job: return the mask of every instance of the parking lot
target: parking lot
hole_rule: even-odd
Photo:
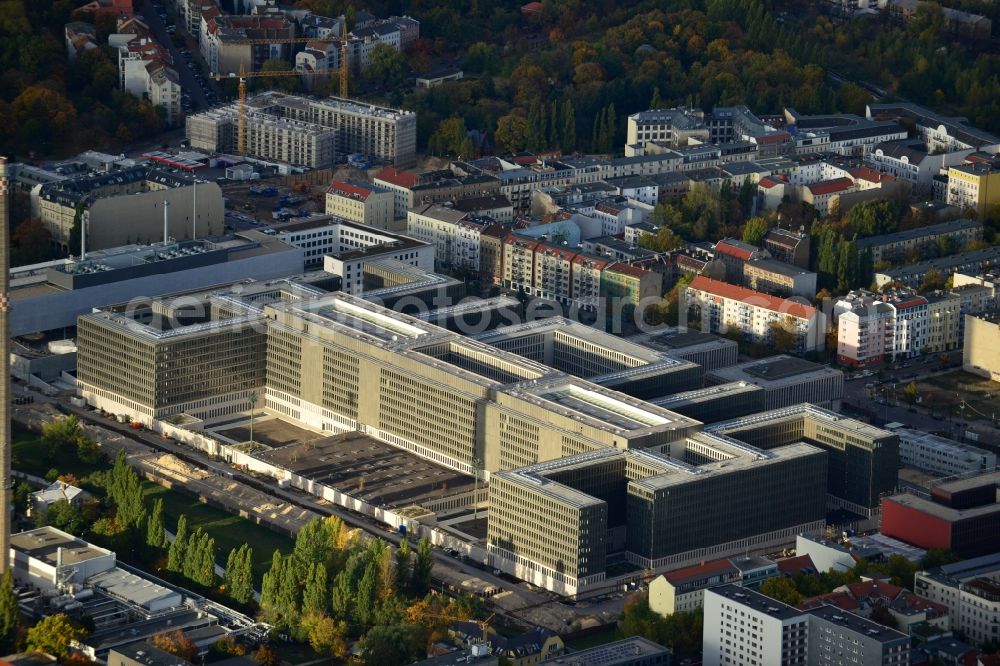
[[[365,500],[373,505],[388,508],[411,506],[474,490],[474,478],[441,466],[360,433],[353,432],[299,444],[295,444],[260,453],[259,457],[280,467],[291,470],[304,477]]]

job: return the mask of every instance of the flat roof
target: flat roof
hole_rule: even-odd
[[[728,584],[706,590],[706,594],[716,594],[726,598],[733,602],[781,620],[791,620],[802,615],[803,612],[791,606],[748,588],[731,584]]]
[[[811,274],[812,272],[797,266],[773,259],[752,259],[747,261],[747,265],[770,272],[792,277]]]
[[[536,393],[534,394],[547,400],[627,429],[633,429],[668,424],[670,420],[662,416],[577,385],[568,382]]]
[[[663,332],[650,335],[640,334],[629,339],[641,341],[642,343],[671,350],[686,349],[698,346],[737,346],[734,341],[710,334],[692,329],[681,330],[677,329],[670,329]]]
[[[884,501],[888,501],[901,506],[905,506],[951,522],[957,520],[991,514],[1000,513],[1000,504],[994,503],[978,506],[966,509],[955,509],[912,494],[899,494],[884,498]]]
[[[509,340],[536,335],[558,335],[577,340],[583,340],[593,344],[608,352],[612,351],[627,356],[635,365],[669,361],[679,366],[682,362],[667,356],[647,346],[609,334],[598,328],[577,322],[565,317],[555,316],[501,327],[472,336],[476,340],[494,346]]]
[[[172,606],[180,606],[184,596],[178,591],[168,588],[116,566],[108,570],[97,574],[87,579],[87,584],[100,589],[114,598],[122,599],[151,610],[154,604],[159,605],[163,602],[169,601]]]
[[[737,381],[673,394],[650,400],[651,404],[653,404],[670,409],[676,409],[678,405],[691,404],[722,399],[746,393],[752,393],[762,390],[758,385],[742,381]]]
[[[905,634],[855,614],[830,605],[825,605],[809,609],[803,613],[821,618],[836,625],[863,635],[868,639],[883,643],[904,641],[909,642],[909,637]]]
[[[48,526],[11,535],[10,540],[10,547],[20,551],[35,559],[41,560],[50,565],[57,566],[61,557],[62,565],[71,565],[97,558],[112,555],[111,551],[98,547],[67,533],[52,527]]]
[[[318,318],[320,322],[328,322],[332,325],[355,330],[373,336],[386,342],[396,342],[401,337],[412,341],[425,336],[444,333],[439,327],[429,325],[415,318],[377,306],[362,299],[337,292],[305,302],[283,303],[272,305],[274,309],[302,315],[311,315]]]
[[[323,437],[306,442],[299,442],[255,454],[259,458],[318,483],[328,486],[377,506],[400,507],[416,505],[472,490],[475,483],[473,477],[452,470],[359,432],[350,432],[330,437]]]
[[[632,664],[643,657],[665,656],[669,658],[670,650],[663,646],[640,636],[634,636],[625,639],[545,660],[547,663],[570,666],[615,666],[621,664]]]
[[[709,371],[708,375],[711,379],[725,383],[743,380],[752,382],[767,388],[775,388],[779,386],[814,381],[819,378],[844,374],[830,367],[788,355],[779,355],[763,360],[755,360],[736,365]]]
[[[140,641],[132,644],[114,648],[112,651],[131,660],[146,666],[180,666],[191,663],[172,654],[155,647],[144,641]]]
[[[805,418],[823,422],[830,427],[853,432],[860,436],[875,439],[893,435],[890,432],[863,422],[809,403],[802,403],[793,406],[772,410],[749,416],[741,417],[727,421],[705,426],[704,433],[726,434],[755,428],[760,425],[772,424],[783,420]]]
[[[766,360],[755,364],[742,366],[745,373],[755,377],[769,379],[781,379],[801,374],[814,372],[823,368],[819,364],[795,357],[781,357],[774,360]]]
[[[995,470],[984,473],[934,485],[935,487],[948,492],[953,493],[978,487],[991,484],[1000,485],[1000,470]]]

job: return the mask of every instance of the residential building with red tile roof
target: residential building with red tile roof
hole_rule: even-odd
[[[725,280],[735,284],[742,284],[745,264],[752,259],[762,259],[769,258],[769,254],[765,251],[758,247],[733,238],[724,238],[716,243],[714,250],[715,259],[721,261],[725,269]]]
[[[826,318],[824,314],[801,299],[787,299],[758,292],[704,276],[699,274],[685,290],[682,302],[689,312],[693,310],[700,319],[702,331],[715,334],[723,334],[732,329],[741,332],[749,342],[761,344],[773,344],[775,328],[780,326],[794,336],[796,352],[823,351],[825,344]]]
[[[392,192],[394,199],[394,220],[405,220],[407,211],[410,205],[410,192],[421,180],[417,173],[400,169],[390,166],[377,173],[372,180],[375,184]]]
[[[808,598],[796,607],[805,610],[827,604],[870,618],[877,609],[883,609],[892,616],[895,621],[896,628],[907,633],[913,625],[925,622],[940,629],[947,629],[949,625],[949,611],[947,606],[921,597],[906,589],[881,580],[867,579],[841,586],[829,593]]]
[[[858,188],[853,180],[847,177],[842,177],[811,184],[801,188],[802,201],[813,206],[819,216],[824,217],[830,213],[833,206],[839,204],[839,197],[844,194],[856,191]]]
[[[778,570],[780,574],[786,576],[795,576],[802,573],[816,573],[817,570],[810,557],[807,553],[806,555],[800,555],[782,560],[777,561]]]
[[[336,216],[386,231],[403,231],[403,223],[396,225],[394,213],[394,193],[376,185],[355,181],[335,181],[331,182],[326,194],[326,214]]]

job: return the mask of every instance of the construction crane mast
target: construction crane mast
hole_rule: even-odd
[[[348,78],[349,77],[347,39],[346,18],[341,24],[341,39],[340,62],[340,97],[346,99],[348,96]]]
[[[239,97],[237,149],[240,156],[246,156],[247,117],[246,100],[246,78],[285,76],[302,76],[300,72],[293,70],[270,72],[246,72],[245,67],[241,62],[238,76],[239,82],[238,93]],[[349,74],[346,19],[341,22],[340,70],[331,70],[331,79],[335,72],[339,73],[339,92],[341,98],[348,98],[349,92]],[[239,42],[254,45],[287,44],[294,44],[318,41],[333,41],[330,37],[319,38],[307,37],[289,37],[291,38],[255,39],[238,40]],[[219,80],[237,77],[234,72],[227,75],[218,74],[210,77]]]
[[[246,72],[243,64],[241,64],[238,76],[238,126],[237,147],[238,153],[242,156],[246,156],[246,130],[247,118],[246,95],[246,82],[248,78],[292,76],[301,76],[300,72],[292,70],[269,72]],[[231,73],[227,75],[214,75],[210,78],[217,80],[237,78],[236,74]]]

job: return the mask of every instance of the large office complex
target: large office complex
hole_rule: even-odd
[[[605,387],[644,399],[695,388],[701,385],[701,368],[696,364],[644,346],[624,340],[595,328],[561,317],[549,317],[544,319],[499,328],[474,336],[478,340],[506,351],[512,352],[574,376],[583,378]]]
[[[797,533],[820,530],[830,503],[866,515],[897,467],[894,435],[806,404],[705,427],[698,421],[643,399],[698,387],[702,370],[693,363],[561,318],[549,318],[466,337],[346,293],[327,293],[303,277],[188,295],[138,308],[110,308],[82,316],[79,322],[79,381],[90,404],[155,420],[182,412],[203,419],[245,410],[252,402],[274,416],[320,432],[359,432],[449,468],[489,479],[488,557],[495,567],[564,594],[587,593],[606,584],[609,562],[623,559],[642,569],[659,570],[789,543]],[[383,280],[383,289],[409,288],[409,266],[397,261],[363,268],[364,280]]]
[[[739,347],[735,341],[696,330],[676,327],[664,327],[653,332],[633,336],[630,340],[652,348],[662,350],[672,357],[688,360],[702,366],[706,372],[737,364]]]
[[[695,435],[669,447],[669,454],[651,451],[604,449],[492,475],[490,483],[490,519],[488,525],[488,547],[497,567],[539,585],[572,594],[600,584],[606,577],[609,554],[622,553],[627,561],[644,569],[662,570],[698,562],[709,556],[723,556],[787,541],[796,532],[813,530],[824,523],[825,500],[817,491],[826,485],[825,455],[814,447],[799,443],[765,452],[725,438]]]
[[[898,435],[807,403],[706,426],[705,433],[711,436],[730,438],[753,447],[770,448],[801,442],[807,442],[828,452],[828,481],[826,489],[830,506],[846,509],[860,516],[871,516],[878,511],[882,497],[894,491],[896,485],[899,456]]]
[[[248,279],[265,280],[301,273],[303,269],[303,255],[309,251],[257,231],[248,231],[235,235],[216,238],[212,241],[186,241],[149,245],[128,245],[89,253],[85,259],[65,259],[18,268],[9,273],[15,284],[9,295],[14,306],[10,318],[11,335],[16,336],[74,326],[78,316],[94,309],[139,298],[149,298],[182,291],[202,289],[209,285],[222,285]]]
[[[706,590],[704,605],[703,662],[708,666],[742,665],[779,666],[819,666],[851,663],[861,666],[906,666],[909,662],[910,637],[905,634],[832,605],[823,605],[806,610],[793,607],[752,590],[730,584]]]
[[[809,531],[822,524],[828,506],[845,508],[864,517],[873,514],[882,495],[894,489],[898,457],[896,435],[810,405],[802,405],[704,427],[703,431],[657,450],[600,450],[495,474],[491,476],[488,545],[498,567],[547,588],[572,592],[602,583],[609,553],[620,553],[630,562],[645,569],[671,568],[781,543],[791,534]]]
[[[882,533],[925,549],[936,548],[949,549],[962,557],[976,557],[1000,550],[1000,504],[997,500],[997,489],[1000,482],[1000,471],[993,470],[983,474],[939,483],[931,487],[929,498],[913,494],[901,494],[884,498],[882,509]]]
[[[337,160],[343,161],[349,155],[358,154],[372,162],[404,167],[414,165],[416,157],[416,113],[391,109],[333,97],[318,100],[273,92],[260,93],[248,99],[247,150],[252,157],[314,167],[331,165]],[[193,148],[222,153],[235,153],[239,108],[231,105],[187,117],[186,132]]]
[[[225,295],[221,294],[177,299],[169,302],[157,301],[105,309],[79,318],[77,368],[81,395],[118,414],[122,411],[155,419],[183,412],[194,412],[213,417],[247,408],[251,393],[262,390],[264,377],[263,356],[265,341],[259,310]]]

